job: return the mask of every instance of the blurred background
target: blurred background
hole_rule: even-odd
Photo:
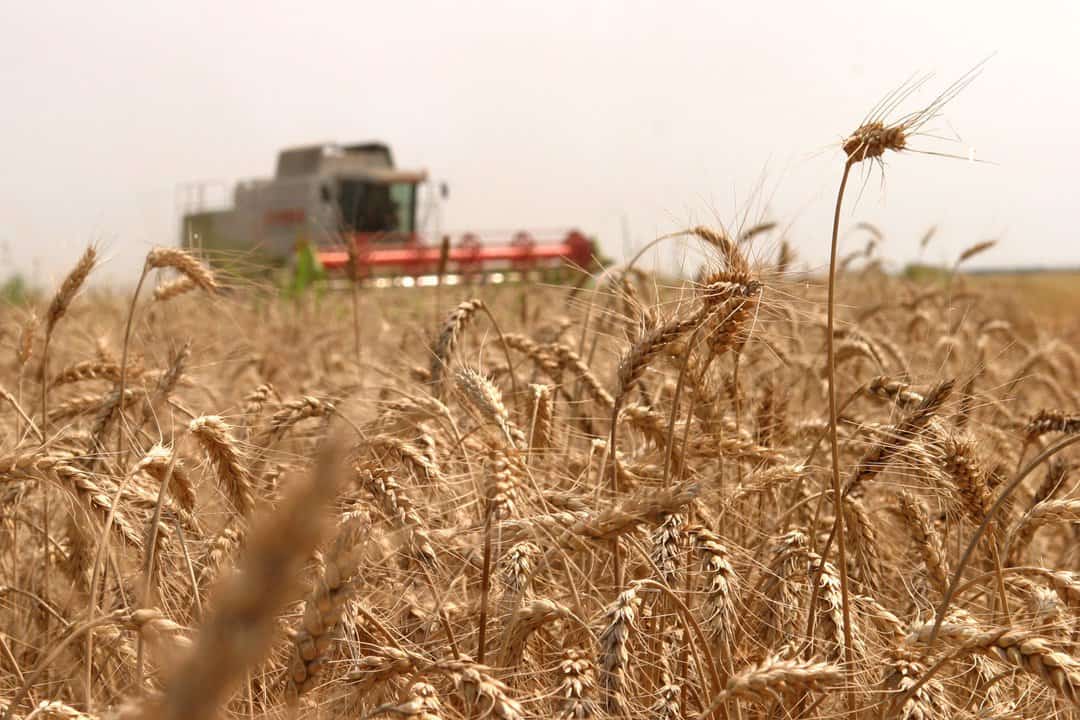
[[[423,168],[451,189],[440,220],[445,230],[573,226],[598,239],[603,253],[618,260],[656,236],[692,224],[738,226],[775,219],[806,265],[826,263],[832,204],[843,161],[839,144],[880,98],[918,72],[936,76],[900,108],[912,112],[993,52],[982,73],[930,128],[948,141],[920,137],[912,146],[986,160],[985,164],[913,154],[887,156],[884,174],[865,163],[855,178],[843,218],[849,231],[857,221],[872,221],[886,233],[881,252],[897,266],[913,260],[948,261],[976,241],[998,238],[999,245],[975,264],[1000,267],[1080,266],[1073,213],[1080,145],[1077,137],[1080,6],[1076,2],[1009,4],[962,2],[855,3],[393,2],[191,2],[8,3],[0,33],[1,114],[0,247],[6,266],[40,284],[54,283],[88,241],[100,242],[110,260],[100,277],[129,283],[149,246],[177,243],[184,184],[198,183],[227,195],[235,180],[272,175],[277,151],[294,144],[380,140],[391,144],[399,166]],[[670,244],[654,262],[677,270],[681,249]],[[920,257],[919,240],[932,224],[939,232]],[[773,254],[779,234],[756,251]],[[848,235],[848,250],[863,242]]]

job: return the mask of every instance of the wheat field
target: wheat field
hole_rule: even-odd
[[[687,231],[709,257],[694,280],[665,280],[635,268],[612,267],[574,286],[515,285],[345,291],[284,300],[268,288],[230,286],[195,255],[161,247],[148,253],[139,295],[84,289],[99,260],[90,247],[47,303],[5,310],[0,498],[0,698],[3,718],[165,717],[548,718],[952,718],[1076,716],[1080,685],[1075,467],[1080,429],[1076,306],[1051,316],[999,282],[989,289],[954,270],[926,284],[885,275],[873,242],[838,261],[833,339],[839,496],[831,481],[826,278],[794,271],[789,244],[770,245],[766,226],[737,237],[704,227]]]

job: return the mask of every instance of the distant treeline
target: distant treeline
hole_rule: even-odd
[[[1035,266],[1031,267],[1011,267],[972,268],[963,270],[966,274],[979,275],[1005,275],[1028,274],[1053,273],[1076,273],[1080,272],[1080,266],[1046,267],[1048,266]]]
[[[962,274],[983,276],[1006,275],[1061,274],[1080,273],[1080,266],[1065,266],[1061,267],[1039,266],[1029,266],[1025,267],[962,267]],[[929,279],[950,274],[951,269],[946,266],[922,263],[908,263],[902,272],[904,276],[914,279]]]

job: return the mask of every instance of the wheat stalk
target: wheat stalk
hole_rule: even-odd
[[[162,713],[165,718],[212,718],[247,670],[260,660],[270,648],[277,613],[298,595],[297,577],[303,558],[317,546],[324,529],[322,513],[336,493],[339,475],[340,451],[334,443],[324,448],[310,480],[296,485],[275,511],[259,519],[252,532],[245,554],[233,575],[218,589],[210,613],[199,628],[194,646],[188,656],[177,664],[165,686]]]

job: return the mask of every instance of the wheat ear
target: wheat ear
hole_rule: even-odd
[[[936,591],[943,595],[947,588],[949,571],[948,562],[940,535],[931,523],[925,505],[918,498],[907,492],[900,492],[899,497],[899,508],[925,566],[928,578]]]
[[[1035,677],[1075,706],[1080,706],[1080,663],[1070,655],[1052,649],[1049,642],[1030,631],[1008,628],[996,628],[984,630],[972,625],[953,623],[943,623],[937,633],[937,637],[953,643],[960,651],[981,653],[994,657]],[[933,634],[934,625],[928,622],[916,629],[908,638],[911,643],[927,643]]]
[[[554,710],[555,720],[590,720],[596,715],[596,705],[593,697],[596,689],[595,674],[595,666],[580,650],[573,648],[565,649],[555,671],[558,685],[555,695],[557,699]]]
[[[773,657],[766,660],[760,664],[738,673],[729,678],[725,690],[711,700],[708,707],[701,713],[701,717],[706,717],[727,700],[731,698],[744,698],[761,702],[771,702],[778,694],[821,690],[842,680],[844,672],[840,667],[822,662],[791,660]]]
[[[230,428],[220,416],[202,416],[190,421],[189,431],[194,435],[209,457],[215,469],[219,483],[240,515],[247,515],[254,506],[253,481],[239,450],[236,441],[231,435]]]

